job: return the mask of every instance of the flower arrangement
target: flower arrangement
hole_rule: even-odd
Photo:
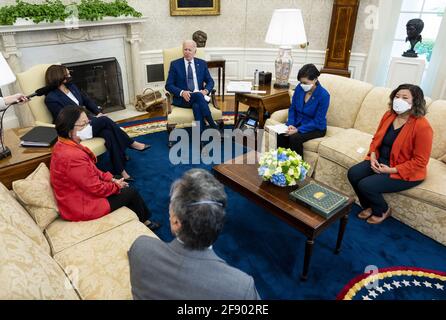
[[[304,180],[308,171],[311,167],[307,162],[303,161],[302,157],[295,152],[289,149],[280,148],[276,150],[272,150],[263,154],[260,158],[258,172],[264,181],[269,181],[278,186],[284,187],[289,186],[295,186],[299,182]]]

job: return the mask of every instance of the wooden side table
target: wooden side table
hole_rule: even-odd
[[[264,116],[265,112],[269,112],[271,114],[276,111],[283,109],[289,108],[291,103],[288,89],[277,89],[273,87],[273,84],[260,86],[258,90],[267,92],[265,94],[249,93],[235,93],[235,110],[234,123],[236,126],[238,119],[239,103],[242,103],[257,109],[259,117],[259,128],[264,128],[264,122],[265,124]]]
[[[208,68],[218,68],[218,85],[217,90],[219,97],[221,92],[222,101],[224,101],[225,83],[225,60],[209,60],[211,61],[207,61]],[[222,83],[222,91],[221,91],[220,90],[220,83]],[[221,77],[222,74],[222,82],[220,81]]]
[[[14,129],[9,129],[5,130],[4,135],[5,144],[11,151],[12,155],[5,159],[0,160],[0,180],[8,189],[12,189],[12,182],[26,177],[36,169],[41,162],[44,162],[49,168],[52,152],[52,148],[30,147],[25,148],[20,146],[20,137],[27,133],[32,128],[18,128]]]

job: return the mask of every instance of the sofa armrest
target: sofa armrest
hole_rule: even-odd
[[[55,125],[50,123],[47,123],[39,121],[35,121],[35,126],[37,126],[50,127],[55,128]]]

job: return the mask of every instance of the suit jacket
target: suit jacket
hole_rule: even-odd
[[[111,181],[113,177],[111,173],[105,173],[97,168],[92,158],[95,158],[93,153],[85,147],[78,145],[73,141],[63,142],[65,139],[60,139],[54,146],[51,159],[50,170],[50,179],[59,210],[60,214],[63,219],[71,221],[85,221],[99,218],[109,213],[111,209],[107,197],[113,194],[119,193],[119,187]]]
[[[59,89],[55,89],[48,93],[45,99],[45,103],[47,106],[53,117],[54,122],[62,109],[66,106],[76,106],[76,103],[72,100],[64,93]],[[101,112],[96,103],[78,89],[76,85],[70,83],[66,85],[79,102],[79,106],[83,106],[86,107],[88,111],[95,115],[99,114]]]
[[[188,90],[187,85],[187,77],[185,65],[184,58],[182,58],[172,61],[170,66],[168,76],[165,87],[167,91],[173,94],[173,104],[181,107],[187,105],[186,101],[180,96],[181,90]],[[196,73],[198,86],[199,86],[198,90],[202,90],[206,89],[210,93],[214,86],[214,82],[209,72],[206,61],[198,58],[194,58],[194,62]]]
[[[399,179],[407,181],[420,181],[426,179],[427,167],[431,153],[433,141],[433,131],[428,121],[425,117],[417,117],[411,116],[401,130],[393,144],[390,155],[390,167],[398,169],[398,173],[389,175],[394,179]],[[379,149],[386,133],[388,129],[397,116],[394,112],[388,111],[384,115],[372,140],[366,160],[370,160],[370,154],[375,151],[377,159],[379,158]]]
[[[330,101],[330,95],[327,90],[319,84],[306,104],[304,104],[304,101],[306,93],[300,85],[296,87],[289,110],[287,125],[291,125],[299,129],[299,133],[307,133],[315,131],[325,131],[327,128],[327,122],[326,117]]]
[[[243,272],[228,265],[214,253],[213,249],[197,250],[188,250],[176,239],[169,243],[165,243],[158,239],[145,236],[140,236],[133,244],[128,253],[130,266],[130,276],[132,288],[133,299],[149,299],[206,300],[253,300],[260,299],[256,290],[253,278]]]

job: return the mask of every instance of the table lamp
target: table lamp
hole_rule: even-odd
[[[274,85],[275,88],[289,88],[289,76],[291,72],[293,62],[291,54],[291,49],[293,45],[307,43],[306,35],[303,21],[302,14],[300,9],[276,9],[273,13],[265,40],[266,43],[280,45],[278,58],[275,61],[275,71],[276,81]]]
[[[0,87],[7,85],[11,83],[15,82],[16,78],[5,59],[0,51]],[[3,110],[0,110],[1,117],[0,122],[0,159],[6,158],[10,156],[11,152],[9,148],[4,145],[3,132],[3,118],[5,113],[8,108],[4,108]]]

